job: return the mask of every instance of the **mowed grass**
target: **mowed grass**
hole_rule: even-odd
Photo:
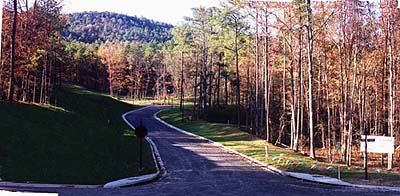
[[[369,172],[370,182],[363,182],[364,174],[362,168],[352,167],[348,167],[343,164],[333,164],[310,159],[309,157],[286,148],[281,148],[265,142],[266,141],[242,131],[234,125],[230,125],[217,123],[211,123],[204,121],[190,121],[186,118],[185,122],[182,122],[182,117],[179,108],[175,108],[161,112],[158,115],[161,119],[177,127],[220,143],[226,146],[277,168],[287,171],[326,175],[337,178],[338,176],[338,167],[341,166],[341,179],[347,181],[364,184],[389,185],[400,185],[400,177],[398,174],[382,172],[372,171]]]
[[[132,130],[121,119],[121,114],[139,107],[118,101],[107,96],[89,91],[77,86],[69,86],[57,91],[56,98],[57,107],[45,105],[34,105],[14,103],[0,103],[0,178],[5,181],[40,183],[90,184],[101,184],[122,178],[144,174],[152,173],[156,171],[149,144],[144,141],[144,161],[145,169],[139,173],[139,141],[134,135]]]

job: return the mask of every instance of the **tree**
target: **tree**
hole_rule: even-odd
[[[18,12],[17,5],[17,0],[14,0],[13,3],[13,20],[12,27],[11,46],[11,55],[10,70],[9,85],[8,96],[7,100],[10,101],[12,101],[14,96],[14,72],[16,56],[15,51],[17,27],[17,10]]]
[[[184,83],[185,79],[184,74],[184,65],[185,61],[184,60],[184,54],[185,54],[192,43],[191,36],[190,27],[187,25],[183,25],[177,27],[173,29],[172,33],[174,36],[174,44],[176,45],[176,49],[180,51],[180,56],[181,60],[180,69],[180,109],[182,113],[182,117],[184,117]]]
[[[235,84],[236,88],[236,96],[237,118],[237,126],[240,127],[241,125],[241,81],[240,77],[239,66],[240,50],[243,49],[244,41],[245,43],[245,37],[244,39],[245,34],[248,29],[248,25],[244,22],[244,15],[240,13],[240,12],[237,8],[231,7],[229,7],[225,9],[226,14],[225,18],[225,22],[227,26],[233,29],[233,46],[229,47],[230,46],[226,47],[232,51],[233,51],[235,60],[236,76]]]
[[[308,69],[309,99],[309,119],[310,149],[310,156],[313,160],[314,159],[316,158],[315,154],[314,143],[314,124],[313,120],[314,116],[313,106],[314,102],[313,90],[314,86],[313,65],[313,34],[312,21],[312,17],[311,0],[306,0],[307,6],[307,24],[306,28],[307,28],[308,50]]]

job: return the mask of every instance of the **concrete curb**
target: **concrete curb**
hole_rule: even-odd
[[[0,196],[59,196],[59,194],[57,193],[33,193],[33,192],[13,191],[0,190]]]
[[[157,117],[158,114],[163,111],[167,110],[169,109],[165,109],[158,112],[153,115],[154,118],[165,125],[177,131],[187,135],[195,137],[195,138],[207,141],[207,142],[222,148],[230,152],[231,153],[235,154],[244,158],[251,163],[256,165],[261,166],[262,169],[276,173],[283,176],[287,176],[286,172],[269,165],[262,162],[246,155],[223,145],[212,140],[206,138],[186,131],[176,127],[164,121]]]
[[[83,185],[65,184],[46,184],[28,183],[24,183],[6,182],[0,182],[0,187],[11,188],[52,188],[98,188],[103,186],[101,185]]]
[[[302,173],[287,172],[274,167],[255,159],[237,151],[223,145],[212,140],[206,138],[186,131],[176,127],[162,120],[157,116],[159,113],[169,109],[164,109],[154,114],[154,118],[165,125],[177,131],[187,135],[192,136],[198,139],[204,140],[215,145],[224,149],[245,159],[249,162],[256,165],[261,166],[262,169],[279,174],[280,175],[300,180],[305,181],[316,183],[329,185],[349,187],[362,188],[377,189],[391,191],[395,191],[400,192],[400,187],[375,186],[365,185],[360,185],[348,183],[337,179],[324,176],[328,180],[324,181],[314,177],[311,178],[307,176],[315,176],[310,174],[297,175]],[[319,174],[318,177],[322,177]],[[334,181],[328,181],[332,179]]]
[[[157,173],[151,174],[141,176],[126,178],[107,183],[102,187],[106,188],[114,188],[130,186],[147,183],[155,180],[158,178],[165,177],[167,173],[167,172],[164,165],[157,147],[153,141],[148,137],[145,138],[148,143],[149,143],[152,150],[152,155],[157,169]],[[148,106],[139,109],[128,112],[122,115],[122,119],[126,122],[125,123],[133,129],[135,129],[135,128],[126,118],[126,116],[131,114],[148,108],[152,106]]]

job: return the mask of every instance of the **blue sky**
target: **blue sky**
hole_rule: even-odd
[[[177,24],[179,21],[183,21],[183,16],[191,16],[191,8],[201,6],[219,6],[219,0],[64,0],[64,12],[69,13],[73,12],[92,11],[106,11],[115,12],[123,14],[141,16],[158,21],[165,22],[173,24]]]

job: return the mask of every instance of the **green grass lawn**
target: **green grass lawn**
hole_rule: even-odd
[[[204,121],[187,121],[183,122],[179,108],[162,111],[158,116],[165,121],[177,127],[220,143],[226,146],[277,168],[288,171],[327,175],[333,177],[337,177],[337,170],[338,166],[341,166],[341,178],[346,181],[350,181],[356,183],[367,183],[360,181],[363,179],[364,175],[362,168],[355,168],[348,167],[342,164],[334,164],[313,160],[308,157],[285,148],[280,148],[265,142],[266,141],[242,131],[235,126],[231,125],[216,123],[211,123]],[[400,176],[392,173],[388,174],[384,172],[380,173],[371,170],[368,184],[387,185],[400,185]],[[265,146],[267,146],[268,152],[268,156],[266,156]]]
[[[139,173],[139,141],[134,135],[132,130],[121,119],[121,114],[139,107],[114,100],[108,96],[92,92],[77,86],[69,86],[57,91],[56,98],[57,107],[45,105],[34,105],[14,103],[0,103],[0,178],[5,181],[43,183],[93,184],[101,184],[122,178],[144,174],[152,173],[156,171],[149,144],[144,141],[144,161],[145,169]]]

